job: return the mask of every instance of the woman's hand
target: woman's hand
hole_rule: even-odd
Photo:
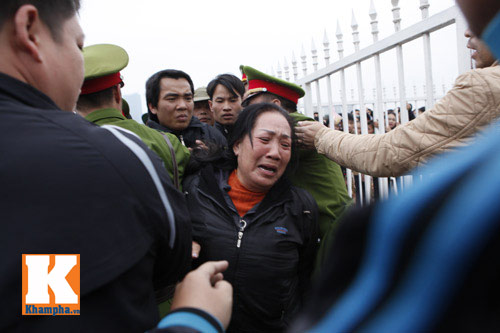
[[[302,147],[311,149],[315,149],[314,140],[315,142],[315,137],[317,133],[321,128],[325,128],[325,126],[319,122],[307,121],[300,121],[295,128],[296,134],[298,138],[298,142]]]

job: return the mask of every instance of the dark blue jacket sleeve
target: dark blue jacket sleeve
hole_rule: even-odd
[[[183,333],[202,332],[206,333],[217,332],[224,332],[224,329],[221,323],[217,319],[206,312],[199,309],[191,308],[180,308],[170,313],[162,319],[156,328],[149,332],[154,333],[160,333],[177,332]]]

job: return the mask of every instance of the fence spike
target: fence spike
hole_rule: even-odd
[[[294,51],[292,51],[292,66],[294,78],[294,81],[297,81],[298,77],[297,62]]]
[[[357,30],[358,26],[358,24],[356,20],[354,10],[352,10],[352,13],[351,26],[353,30]]]
[[[373,0],[371,0],[370,4],[369,15],[372,20],[376,20],[377,16],[376,8],[375,8]]]
[[[329,42],[326,29],[325,28],[323,41],[324,49],[324,56],[326,65],[330,64],[329,63],[330,54],[329,53]]]
[[[400,7],[398,6],[399,2],[399,0],[391,0],[393,8],[392,7],[393,17],[393,21],[395,29],[396,33],[397,32],[400,30],[401,26]]]
[[[340,25],[339,20],[337,20],[337,28],[336,33],[338,49],[339,57],[342,58],[343,58],[343,50],[344,52],[343,43],[343,36]]]
[[[378,35],[379,31],[378,28],[377,13],[374,4],[373,0],[371,0],[369,15],[371,19],[371,24],[373,41],[374,43],[378,41]]]
[[[422,19],[424,19],[428,18],[429,14],[429,10],[428,9],[430,5],[428,0],[420,0],[420,8],[422,16]]]
[[[306,76],[307,74],[307,66],[306,55],[304,47],[304,45],[302,45],[301,56],[302,61],[302,65],[303,75]]]
[[[326,29],[325,28],[324,33],[323,43],[326,47],[327,46],[329,45],[329,41]]]
[[[351,24],[353,40],[353,43],[355,47],[355,51],[358,52],[359,50],[359,38],[358,25],[356,20],[355,17],[354,11],[352,11],[352,19]]]
[[[315,45],[314,38],[312,38],[311,43],[311,49],[312,55],[313,65],[315,72],[318,68],[318,62],[317,58],[318,58],[317,54],[317,50]]]
[[[285,56],[284,59],[284,69],[285,79],[288,81],[290,81],[289,70],[289,65],[287,60]]]
[[[337,21],[337,25],[336,32],[337,39],[340,39],[341,40],[343,36],[341,29],[340,23],[338,19]]]

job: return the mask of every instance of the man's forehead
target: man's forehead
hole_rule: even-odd
[[[240,96],[237,91],[236,91],[233,89],[229,89],[225,86],[223,84],[219,84],[215,87],[214,91],[214,95],[222,96],[226,96],[228,95],[231,97],[235,96],[240,97]]]
[[[174,79],[176,78],[173,78],[165,77],[161,79],[160,84],[160,89],[163,90],[170,90],[178,92],[178,91],[182,91],[187,90],[190,94],[191,92],[191,88],[189,83],[186,79],[182,78]]]

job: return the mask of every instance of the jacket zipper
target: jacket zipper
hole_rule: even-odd
[[[180,142],[181,142],[183,146],[186,146],[184,140],[183,139],[183,135],[179,135]]]
[[[242,219],[240,219],[240,225],[238,234],[237,247],[238,248],[240,248],[243,235],[245,229],[247,225],[246,221]]]

